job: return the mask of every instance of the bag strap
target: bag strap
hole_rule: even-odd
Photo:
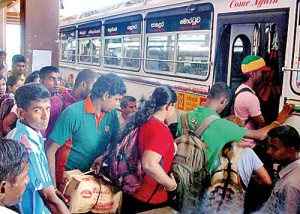
[[[220,117],[215,115],[211,115],[207,117],[203,120],[202,121],[197,128],[195,132],[196,136],[199,137],[200,137],[200,136],[212,122],[219,118]]]
[[[62,194],[64,195],[66,191],[67,187],[70,183],[74,177],[78,176],[82,176],[88,174],[92,172],[94,172],[94,170],[89,170],[91,171],[87,171],[87,172],[76,175],[72,175],[71,177],[67,182],[63,190]]]
[[[189,130],[190,130],[188,126],[188,116],[186,112],[185,112],[183,113],[182,114],[182,123],[183,131],[183,135],[187,135],[186,136],[189,134]]]
[[[63,112],[66,108],[66,102],[65,97],[61,94],[57,94],[57,96],[61,98],[62,102],[62,107],[61,112]]]

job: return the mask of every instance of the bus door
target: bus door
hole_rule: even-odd
[[[285,9],[274,9],[276,10],[253,11],[249,12],[224,14],[219,14],[217,20],[217,41],[216,50],[215,69],[216,81],[226,82],[234,92],[239,85],[243,82],[243,76],[241,70],[241,64],[244,57],[250,54],[260,56],[264,58],[268,66],[270,66],[274,72],[274,77],[280,86],[282,85],[282,68],[284,63],[286,44],[288,20],[289,12]]]
[[[242,60],[249,54],[260,56],[264,58],[268,66],[270,66],[273,72],[273,79],[280,88],[282,87],[283,75],[282,68],[284,64],[286,46],[288,19],[289,12],[285,9],[277,9],[273,10],[251,11],[241,13],[219,14],[217,20],[217,35],[215,69],[216,81],[226,82],[233,92],[234,93],[239,85],[243,83],[243,75],[241,69]],[[277,97],[273,102],[275,115],[277,114],[279,106],[279,93]],[[224,115],[228,115],[230,113],[230,109],[225,109]]]

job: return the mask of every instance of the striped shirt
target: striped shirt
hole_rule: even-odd
[[[41,133],[35,131],[30,127],[25,125],[18,120],[17,123],[16,128],[11,131],[7,136],[7,138],[16,140],[22,143],[27,149],[29,153],[29,163],[28,161],[29,169],[28,176],[30,177],[30,181],[23,195],[20,203],[16,207],[20,213],[25,214],[46,214],[51,213],[45,205],[38,191],[53,185],[51,178],[47,160],[44,148],[44,140]]]

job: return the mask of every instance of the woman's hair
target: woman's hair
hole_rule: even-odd
[[[140,127],[145,123],[146,123],[149,117],[156,112],[162,109],[163,106],[168,104],[172,104],[176,103],[177,99],[177,96],[173,89],[170,86],[164,85],[156,88],[149,99],[145,101],[140,109],[136,112],[135,112],[130,121],[126,126],[122,134],[121,133],[121,138],[122,138],[127,135],[130,131],[138,127]]]
[[[18,81],[21,81],[21,78],[18,76],[11,76],[9,77],[8,77],[6,82],[7,88],[8,91],[9,89],[8,88],[9,86],[12,87],[16,84],[17,84]]]
[[[35,79],[39,78],[39,70],[38,70],[36,71],[35,71],[31,73],[27,76],[24,84],[26,84],[31,83],[35,81]]]

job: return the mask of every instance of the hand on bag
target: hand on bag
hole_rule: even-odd
[[[176,190],[177,186],[176,180],[175,179],[173,173],[172,174],[171,172],[170,177],[173,181],[174,184],[173,185],[171,188],[164,187],[164,188],[167,192],[171,192]]]
[[[280,124],[283,124],[287,119],[293,115],[293,105],[289,104],[285,104],[282,110],[278,115],[277,120]]]
[[[58,197],[66,204],[68,202],[67,198],[64,197],[62,193],[63,192],[58,191],[60,190],[55,189],[55,192]]]
[[[94,172],[96,175],[100,173],[101,165],[103,161],[104,156],[101,156],[97,158],[92,165],[90,169],[93,170],[94,170]]]

